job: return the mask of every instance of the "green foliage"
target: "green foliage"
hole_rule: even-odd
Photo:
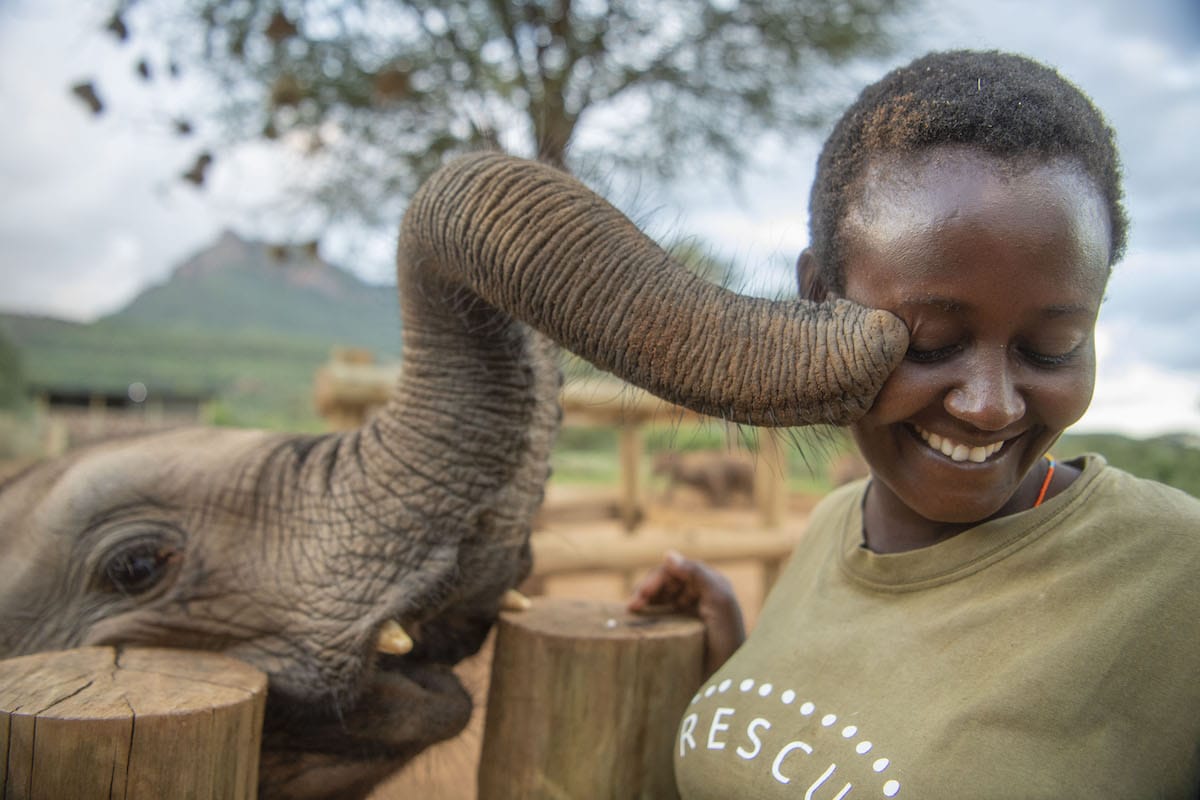
[[[267,332],[245,333],[145,327],[113,320],[88,326],[43,319],[0,316],[0,320],[28,356],[27,378],[31,386],[124,393],[130,384],[141,381],[153,394],[170,393],[220,398],[225,405],[228,420],[255,427],[273,420],[289,428],[316,420],[310,403],[314,370],[328,358],[330,346],[326,341]]]
[[[92,325],[79,325],[52,320],[0,316],[0,320],[28,356],[27,379],[31,386],[124,393],[132,382],[145,383],[152,395],[166,393],[197,395],[218,399],[222,422],[257,427],[311,427],[318,422],[311,403],[313,374],[328,358],[332,346],[328,340],[269,332],[231,332],[147,327],[114,319]]]
[[[619,461],[615,448],[609,449],[579,449],[560,442],[552,454],[552,478],[555,482],[570,485],[592,485],[615,486],[619,480]]]
[[[1194,436],[1172,435],[1143,439],[1135,439],[1113,434],[1071,434],[1063,437],[1053,450],[1056,457],[1066,459],[1090,452],[1099,453],[1112,465],[1140,477],[1154,480],[1179,489],[1200,498],[1200,439]]]
[[[914,0],[743,0],[724,4],[687,0],[572,2],[560,0],[369,0],[316,4],[303,0],[231,3],[226,0],[118,0],[114,20],[131,33],[131,56],[142,60],[148,39],[164,40],[172,61],[148,71],[151,77],[195,68],[223,89],[207,119],[178,127],[189,135],[211,120],[222,126],[220,135],[205,134],[206,146],[230,147],[260,139],[305,142],[318,165],[290,196],[314,199],[339,217],[394,219],[395,199],[404,197],[449,154],[504,144],[507,150],[574,168],[599,164],[607,176],[616,167],[668,176],[737,167],[754,145],[752,135],[768,130],[785,135],[823,120],[838,95],[838,68],[853,57],[884,52],[889,47],[888,23]],[[197,168],[189,179],[203,184],[205,170]]]

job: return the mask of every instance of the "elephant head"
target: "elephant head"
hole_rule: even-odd
[[[386,406],[354,432],[316,436],[214,429],[192,429],[108,442],[39,464],[0,484],[0,657],[93,644],[147,644],[223,651],[267,671],[270,683],[262,769],[263,797],[359,796],[427,745],[455,735],[468,720],[471,702],[449,668],[480,646],[507,591],[530,570],[529,526],[542,497],[553,437],[559,422],[557,347],[562,346],[669,401],[745,424],[844,423],[862,414],[907,347],[907,331],[895,317],[842,302],[824,305],[743,297],[706,283],[682,268],[598,196],[556,169],[495,154],[478,154],[445,166],[414,196],[401,228],[398,277],[404,326],[403,377]]]

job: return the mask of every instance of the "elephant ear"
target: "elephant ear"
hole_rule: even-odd
[[[462,288],[538,330],[599,367],[666,400],[705,414],[754,425],[846,424],[862,416],[907,349],[908,329],[895,315],[844,301],[771,300],[741,296],[703,280],[676,262],[619,211],[575,179],[552,167],[491,152],[461,158],[438,171],[415,195],[401,228],[400,271],[432,268],[447,284]]]

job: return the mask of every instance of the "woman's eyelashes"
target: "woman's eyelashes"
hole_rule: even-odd
[[[920,364],[933,363],[947,359],[958,353],[963,348],[958,344],[954,344],[930,349],[925,349],[910,345],[906,355],[908,361]]]
[[[1085,343],[1081,343],[1064,352],[1058,353],[1048,353],[1026,347],[1020,348],[1021,355],[1036,367],[1049,368],[1068,366],[1076,362]]]
[[[1013,346],[1011,350],[1032,365],[1041,368],[1051,368],[1071,365],[1076,362],[1086,343],[1085,341],[1058,352],[1049,352],[1024,345]],[[967,349],[967,344],[961,341],[950,344],[931,347],[911,344],[906,354],[906,361],[919,364],[932,364],[952,358]]]

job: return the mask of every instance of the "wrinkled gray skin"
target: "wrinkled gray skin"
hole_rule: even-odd
[[[403,222],[398,262],[405,338],[402,382],[385,408],[357,431],[321,436],[201,429],[114,441],[43,463],[0,485],[0,657],[95,644],[161,645],[223,651],[268,672],[270,687],[261,779],[263,797],[359,797],[425,747],[458,733],[468,720],[471,702],[449,667],[477,650],[497,615],[500,596],[530,571],[529,526],[543,495],[551,446],[558,425],[556,347],[560,344],[636,385],[693,409],[743,423],[779,425],[850,421],[863,413],[906,348],[908,334],[898,319],[845,304],[822,306],[739,297],[680,268],[611,206],[560,171],[494,154],[479,154],[444,167],[414,198]],[[387,619],[398,620],[418,641],[412,653],[401,657],[376,654],[377,632]]]

